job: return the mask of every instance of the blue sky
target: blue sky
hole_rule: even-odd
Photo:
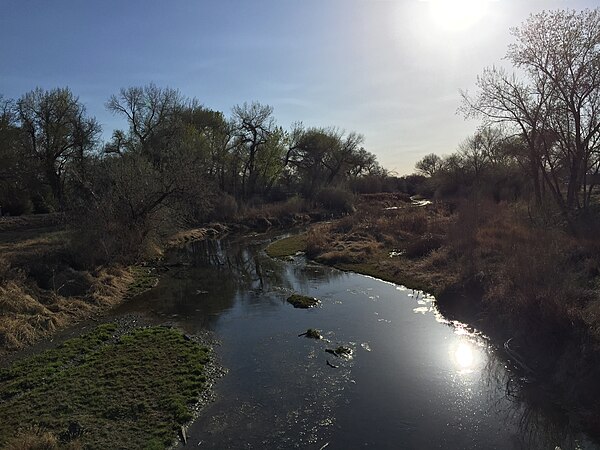
[[[47,89],[68,85],[103,126],[105,137],[126,124],[106,111],[103,103],[121,88],[154,83],[179,89],[186,96],[198,98],[205,106],[228,113],[235,104],[256,100],[273,106],[278,123],[287,128],[295,120],[310,126],[334,126],[366,135],[366,148],[377,155],[383,166],[404,175],[413,171],[414,163],[427,153],[447,154],[455,150],[459,143],[477,128],[477,122],[466,121],[455,113],[460,101],[459,90],[473,88],[477,76],[485,66],[501,63],[510,39],[509,28],[522,22],[530,13],[544,9],[597,7],[595,0],[259,0],[152,1],[55,1],[0,0],[0,94],[14,99],[37,86]]]

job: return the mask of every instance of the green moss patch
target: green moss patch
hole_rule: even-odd
[[[313,297],[306,296],[298,294],[293,294],[286,300],[296,308],[305,308],[303,309],[310,308],[316,306],[319,302],[319,300]]]
[[[306,249],[306,234],[300,234],[278,240],[270,244],[266,249],[266,253],[271,257],[278,258],[295,255],[298,252],[304,252]]]
[[[85,448],[95,449],[120,448],[144,448],[158,444],[165,446],[171,444],[181,426],[192,418],[192,407],[197,403],[206,380],[204,368],[209,359],[209,350],[186,337],[178,330],[162,327],[139,328],[119,336],[116,324],[104,324],[85,336],[68,340],[57,348],[17,362],[10,367],[0,371],[0,448],[21,430],[35,425],[67,441],[73,437],[69,430],[77,429],[77,438]]]

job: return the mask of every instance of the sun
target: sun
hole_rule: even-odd
[[[430,13],[436,26],[442,29],[450,31],[460,31],[468,29],[480,21],[486,13],[488,0],[428,0]]]

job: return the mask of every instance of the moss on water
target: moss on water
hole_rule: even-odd
[[[295,255],[296,253],[305,251],[306,247],[306,234],[300,234],[278,240],[270,244],[266,249],[266,253],[271,257],[278,258]]]
[[[319,300],[313,297],[306,296],[298,294],[294,294],[288,297],[287,301],[295,307],[293,308],[300,308],[305,309],[310,308],[316,306],[319,302]]]
[[[307,338],[320,340],[321,338],[322,340],[322,336],[319,330],[311,328],[310,328],[305,332],[300,334],[299,337],[303,336]]]
[[[204,368],[209,359],[209,350],[194,341],[186,339],[179,330],[161,327],[154,327],[137,329],[117,337],[117,325],[105,323],[86,335],[69,340],[56,348],[17,362],[0,372],[0,447],[4,447],[19,432],[32,426],[37,426],[65,440],[74,424],[79,431],[78,438],[83,447],[93,449],[120,448],[125,445],[129,448],[144,448],[158,444],[166,446],[173,442],[181,425],[192,419],[192,407],[197,403],[206,381]]]

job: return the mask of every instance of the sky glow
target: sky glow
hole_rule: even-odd
[[[401,175],[413,172],[415,162],[428,153],[447,154],[453,152],[461,141],[476,130],[478,122],[465,120],[455,112],[460,103],[459,89],[473,89],[478,74],[487,66],[505,64],[502,59],[511,40],[508,28],[519,25],[531,13],[546,9],[596,7],[593,0],[278,0],[132,1],[110,0],[101,2],[0,0],[0,94],[14,99],[38,86],[47,89],[68,85],[103,126],[106,140],[115,128],[124,128],[124,122],[105,111],[104,102],[121,88],[154,83],[179,89],[185,96],[196,97],[206,106],[229,114],[233,105],[253,100],[272,105],[279,124],[286,128],[298,120],[309,126],[333,126],[365,135],[367,150],[376,154],[383,166]]]

